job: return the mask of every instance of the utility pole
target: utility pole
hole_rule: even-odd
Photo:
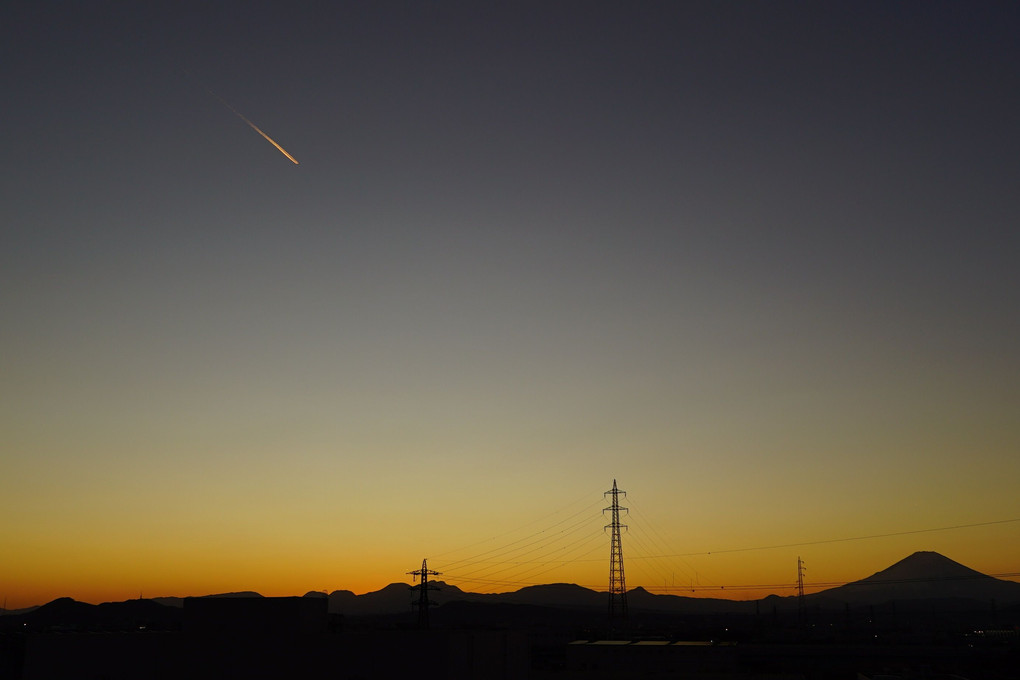
[[[413,575],[413,581],[420,578],[420,582],[409,589],[414,590],[418,590],[419,596],[417,602],[412,604],[418,608],[418,627],[422,629],[429,629],[429,609],[434,603],[429,601],[428,594],[429,590],[438,590],[439,587],[428,585],[428,577],[431,575],[439,575],[441,573],[427,568],[427,560],[423,559],[421,569],[407,572],[407,574]]]
[[[602,512],[611,511],[611,524],[605,526],[604,529],[611,528],[611,553],[608,612],[611,626],[616,619],[625,620],[627,616],[627,603],[621,535],[621,528],[627,528],[620,523],[620,510],[627,512],[628,508],[621,508],[619,504],[619,494],[626,496],[626,491],[618,490],[616,481],[614,478],[612,490],[603,493],[611,496],[611,505]]]

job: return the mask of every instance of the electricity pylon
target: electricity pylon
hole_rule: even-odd
[[[427,559],[423,559],[421,569],[407,572],[407,574],[413,575],[413,581],[420,578],[420,583],[411,587],[410,590],[418,590],[419,594],[418,601],[412,604],[418,608],[418,627],[424,629],[429,628],[429,609],[434,603],[429,601],[428,594],[429,590],[439,590],[438,587],[429,585],[428,578],[431,575],[439,575],[441,573],[427,568]]]
[[[628,512],[628,508],[621,508],[619,504],[619,494],[626,496],[626,492],[618,490],[615,478],[612,489],[603,495],[611,495],[611,505],[602,512],[611,511],[611,523],[603,528],[611,528],[611,553],[608,612],[611,625],[616,618],[627,619],[627,603],[621,535],[621,528],[627,528],[620,523],[620,510]]]
[[[803,560],[798,555],[798,564],[797,568],[798,572],[798,580],[797,584],[798,588],[798,611],[801,622],[803,622],[805,617],[805,605],[804,582],[804,572],[806,571]]]

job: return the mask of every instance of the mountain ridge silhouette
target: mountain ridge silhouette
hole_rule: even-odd
[[[863,579],[806,595],[805,599],[814,604],[872,605],[895,601],[956,601],[960,607],[970,601],[986,607],[991,600],[1002,606],[1020,605],[1020,584],[986,575],[933,551],[919,551]],[[439,606],[451,603],[514,605],[573,610],[602,610],[606,605],[607,593],[568,583],[531,585],[506,593],[472,593],[442,581],[430,581],[429,601]],[[183,606],[184,597],[162,597],[92,605],[64,597],[40,606],[5,615],[5,619],[29,617],[33,620],[48,622],[70,619],[91,622],[136,616],[159,622],[165,620],[158,607],[177,609]],[[759,600],[738,600],[651,593],[640,586],[627,591],[631,610],[683,614],[753,613],[762,601],[783,610],[798,606],[796,596],[770,595]],[[328,612],[356,617],[409,613],[418,599],[418,591],[410,584],[394,582],[378,590],[359,595],[345,589],[328,592],[310,591],[303,597],[328,597]],[[204,598],[264,597],[254,590],[200,596]]]
[[[974,570],[934,551],[918,551],[894,564],[863,579],[816,593],[814,597],[839,600],[853,605],[895,601],[926,600],[969,600],[986,602],[993,600],[1003,604],[1020,603],[1020,583],[998,579]]]

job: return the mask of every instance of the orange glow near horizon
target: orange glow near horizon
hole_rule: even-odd
[[[3,70],[6,171],[0,192],[0,597],[18,609],[66,596],[88,602],[250,590],[277,597],[331,589],[367,593],[401,581],[426,558],[441,580],[469,591],[505,591],[555,582],[610,588],[609,488],[625,490],[622,544],[626,588],[735,600],[793,594],[802,557],[809,591],[866,578],[919,551],[934,551],[984,574],[1020,573],[1020,293],[1018,270],[1020,55],[1018,4],[919,3],[923,17],[905,22],[884,3],[800,3],[790,12],[759,2],[584,3],[456,3],[238,3],[63,3],[19,2]],[[296,170],[283,166],[237,119],[295,164],[299,161],[252,121],[279,135],[304,159]]]
[[[378,590],[393,582],[411,582],[406,572],[417,567],[420,559],[383,542],[369,532],[350,539],[352,545],[365,546],[357,559],[338,542],[327,543],[310,531],[302,535],[233,536],[228,532],[205,535],[127,534],[97,542],[86,533],[59,546],[24,532],[12,542],[16,548],[3,567],[9,609],[38,605],[63,596],[94,603],[143,597],[184,596],[250,590],[269,596],[293,596],[312,591],[349,590],[359,594]],[[1015,539],[1020,523],[1006,523],[932,532],[791,547],[669,556],[647,551],[670,540],[659,529],[640,525],[635,516],[623,538],[628,589],[642,587],[652,592],[694,597],[757,599],[772,594],[795,595],[796,556],[804,556],[808,593],[870,576],[918,550],[934,550],[979,571],[995,575],[1011,573],[1020,557]],[[585,538],[577,560],[558,563],[552,556],[568,542],[543,538],[551,530],[539,524],[429,559],[429,566],[444,572],[435,579],[474,592],[510,592],[533,583],[571,582],[600,591],[607,590],[609,535],[599,536],[602,519],[596,512],[589,518],[583,514]],[[546,541],[534,565],[521,552],[504,554],[530,541]],[[550,516],[550,520],[561,520],[567,512]],[[740,550],[731,545],[719,550]]]

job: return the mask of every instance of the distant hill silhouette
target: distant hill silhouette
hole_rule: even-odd
[[[628,605],[633,611],[670,612],[689,614],[750,613],[754,611],[755,606],[754,601],[744,601],[713,598],[700,598],[663,594],[653,594],[640,587],[628,591]],[[606,598],[603,594],[603,605]]]
[[[429,600],[435,604],[464,603],[495,605],[526,605],[532,607],[602,611],[606,606],[606,593],[566,583],[529,586],[508,593],[472,593],[463,591],[453,585],[438,581],[430,583],[438,589],[429,592]],[[329,593],[329,612],[351,616],[370,616],[406,613],[411,611],[417,596],[411,585],[402,583],[393,583],[378,591],[358,595],[344,589]],[[753,612],[753,606],[745,601],[652,594],[640,587],[628,592],[631,608],[662,612],[699,613]],[[314,591],[305,596],[322,596]]]
[[[969,602],[986,607],[991,600],[1002,606],[1020,603],[1020,584],[987,576],[934,552],[918,552],[865,579],[809,595],[813,603],[829,602],[857,606],[896,601],[927,600],[956,600],[959,607]],[[440,581],[432,583],[439,589],[430,593],[429,600],[441,605],[452,602],[525,605],[536,607],[582,610],[599,610],[606,606],[606,593],[571,584],[555,584],[528,586],[512,592],[493,594],[467,593],[452,585]],[[690,614],[754,613],[755,602],[651,593],[639,587],[628,591],[628,606],[635,611]],[[329,595],[329,611],[352,616],[392,614],[411,611],[414,596],[409,584],[393,583],[378,591],[357,595],[349,591],[335,591]],[[764,599],[768,605],[788,610],[797,606],[796,597],[773,596]]]
[[[329,612],[357,616],[403,613],[410,611],[417,596],[411,585],[403,583],[392,583],[380,590],[359,595],[347,590],[335,591],[329,594]],[[443,604],[454,601],[487,601],[492,595],[464,592],[455,586],[439,581],[429,583],[437,589],[429,592],[429,600],[437,604]]]
[[[132,600],[94,605],[77,601],[70,598],[59,598],[23,614],[4,617],[3,624],[25,625],[35,629],[101,630],[105,631],[116,630],[130,631],[142,629],[172,629],[179,626],[181,621],[181,610],[149,600]]]
[[[514,592],[497,595],[493,598],[502,602],[540,606],[579,609],[604,609],[606,605],[606,595],[577,585],[564,583],[529,586]]]
[[[934,552],[917,552],[891,566],[864,579],[806,596],[811,605],[825,608],[876,605],[892,602],[922,602],[955,609],[970,607],[987,608],[992,602],[1003,607],[1020,605],[1020,584],[988,576]],[[60,598],[40,607],[0,618],[5,626],[23,622],[38,626],[74,625],[82,628],[125,629],[141,625],[159,627],[179,625],[183,597],[163,597],[150,600],[134,600],[96,605]],[[545,616],[551,611],[596,612],[606,608],[608,594],[567,583],[530,586],[512,592],[493,594],[471,593],[441,581],[431,582],[437,589],[429,593],[430,601],[443,606],[455,604],[455,610],[480,612],[483,605],[522,618]],[[760,601],[742,601],[651,593],[639,587],[628,591],[628,603],[632,612],[669,615],[751,614],[756,611],[789,610],[797,607],[797,598],[772,595]],[[348,617],[387,616],[411,614],[417,595],[410,584],[392,583],[379,590],[359,595],[347,590],[336,590],[326,596],[313,590],[304,597],[328,597],[328,611]],[[251,591],[201,596],[212,598],[262,598],[261,594]]]
[[[242,598],[253,597],[260,598],[264,596],[254,591],[239,591],[237,592],[232,592],[199,596],[205,598]],[[184,597],[158,597],[151,600],[165,606],[183,607],[183,603]]]

